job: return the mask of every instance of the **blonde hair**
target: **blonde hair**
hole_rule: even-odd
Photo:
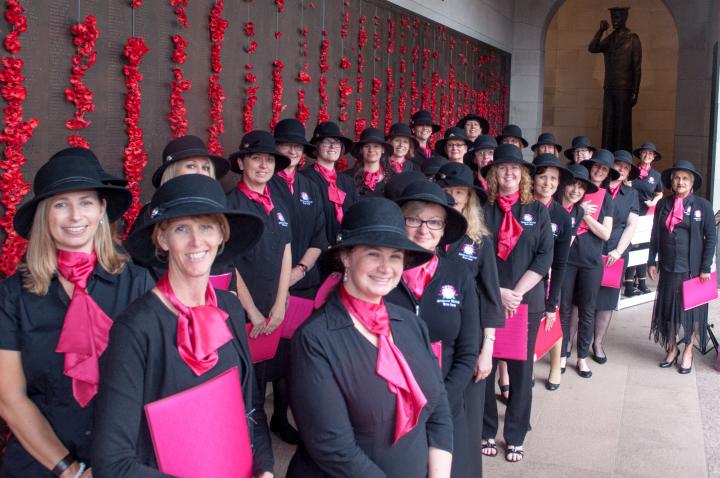
[[[159,235],[167,230],[171,223],[188,216],[183,216],[181,217],[165,220],[154,225],[151,237],[153,245],[155,246],[157,258],[162,261],[167,259],[168,252],[164,251],[160,248]],[[219,214],[211,214],[191,216],[190,217],[197,219],[200,218],[207,218],[212,222],[214,222],[220,226],[223,241],[218,250],[217,255],[221,254],[224,244],[230,239],[230,226],[226,216],[218,213]]]
[[[57,273],[57,250],[49,229],[49,207],[52,197],[40,201],[36,209],[30,233],[27,250],[24,262],[20,264],[19,269],[23,278],[23,287],[30,292],[40,296],[47,295],[52,277]],[[114,275],[122,272],[129,258],[117,250],[113,241],[107,212],[105,212],[99,223],[93,239],[93,248],[97,256],[97,260],[106,271]]]
[[[213,162],[210,158],[206,158],[203,156],[196,156],[198,157],[183,158],[185,159],[178,160],[170,164],[164,171],[161,177],[160,184],[161,185],[165,184],[169,180],[179,176],[177,169],[181,162],[191,159],[199,158],[208,160],[210,167],[210,178],[216,179],[215,167]]]
[[[532,184],[532,180],[527,168],[521,166],[521,177],[519,186],[520,198],[520,204],[528,204],[533,201]],[[487,182],[488,204],[492,205],[494,204],[499,193],[499,188],[497,178],[497,167],[490,167],[485,178]]]
[[[466,234],[472,241],[478,245],[482,243],[484,237],[490,236],[490,232],[485,225],[483,208],[481,206],[479,198],[474,189],[468,187],[468,200],[462,211],[463,216],[465,217],[468,223]]]

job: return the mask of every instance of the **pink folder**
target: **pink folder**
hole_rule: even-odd
[[[709,280],[702,283],[698,277],[684,281],[682,286],[684,310],[686,311],[691,309],[708,303],[718,298],[717,272],[712,272]]]
[[[536,362],[546,354],[556,343],[562,339],[562,327],[560,321],[559,312],[556,308],[556,319],[550,331],[546,331],[547,318],[542,319],[539,328],[534,353],[534,362]]]
[[[603,255],[602,258],[604,266],[604,270],[602,279],[601,286],[618,289],[621,287],[624,268],[624,259],[622,258],[618,259],[614,264],[608,267],[606,264],[607,260],[607,256]]]
[[[223,290],[228,290],[231,282],[232,273],[223,273],[225,274],[213,275],[209,276],[209,281],[213,288]]]
[[[496,339],[494,344],[493,357],[498,359],[527,360],[528,320],[528,313],[527,304],[521,304],[514,315],[505,321],[505,327],[496,329]]]
[[[442,370],[442,341],[438,341],[436,342],[431,342],[431,348],[438,361],[439,366]]]
[[[589,202],[597,207],[595,211],[591,216],[593,219],[597,220],[599,217],[606,192],[606,189],[601,188],[596,192],[591,194],[587,194],[583,197],[582,202]],[[587,225],[582,219],[578,229],[578,235],[587,230]]]
[[[310,317],[314,309],[314,301],[309,299],[294,296],[290,296],[288,305],[282,327],[281,338],[290,339],[298,328]]]
[[[253,327],[251,323],[247,323],[246,328],[250,352],[253,363],[257,363],[272,359],[276,355],[283,328],[282,326],[279,327],[269,335],[262,333],[257,338],[251,338],[250,333]]]
[[[314,302],[314,308],[319,309],[326,303],[328,299],[330,294],[340,282],[342,278],[342,274],[335,272],[330,274],[319,288],[316,294]]]
[[[183,478],[248,478],[252,477],[253,459],[238,369],[236,367],[226,371],[206,382],[171,396],[146,404],[144,408],[160,472]]]

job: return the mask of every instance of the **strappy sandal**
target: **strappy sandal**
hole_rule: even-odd
[[[511,445],[507,445],[505,453],[505,457],[506,461],[513,463],[522,461],[524,457],[524,450],[522,449],[522,445],[517,446]],[[510,459],[510,455],[516,455],[520,457],[519,459],[515,460]]]
[[[497,396],[497,400],[501,402],[502,404],[507,405],[508,403],[510,391],[510,385],[508,384],[506,385],[499,385],[499,388],[500,392]],[[505,395],[507,392],[507,396]]]
[[[488,457],[493,457],[497,456],[497,444],[493,441],[492,443],[488,440],[481,440],[481,455]]]

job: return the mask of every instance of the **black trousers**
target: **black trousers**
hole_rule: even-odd
[[[507,444],[518,446],[523,444],[527,433],[530,422],[532,399],[532,378],[534,362],[533,357],[538,330],[543,313],[529,315],[528,325],[527,359],[523,361],[513,360],[506,360],[511,388],[505,416],[503,437]],[[498,360],[493,359],[493,366],[491,374],[486,380],[483,439],[492,439],[496,437],[499,423],[494,383]]]
[[[482,453],[480,452],[483,429],[486,387],[489,387],[494,383],[487,378],[477,383],[473,382],[468,385],[465,392],[465,414],[468,431],[468,440],[470,455],[472,462],[468,476],[475,478],[482,478]],[[455,470],[455,465],[453,462],[453,473]]]
[[[604,89],[603,104],[603,116],[602,147],[611,151],[622,149],[628,151],[632,151],[633,144],[632,137],[632,90]]]
[[[563,344],[562,348],[563,356],[570,357],[569,344],[573,305],[578,305],[577,358],[587,358],[594,333],[594,320],[596,308],[596,300],[603,274],[603,268],[602,263],[597,266],[588,268],[568,264],[566,269],[561,292],[560,317],[563,334]]]

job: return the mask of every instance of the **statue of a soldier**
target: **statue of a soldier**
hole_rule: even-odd
[[[642,53],[640,40],[637,34],[630,31],[626,26],[629,8],[623,7],[609,8],[613,28],[612,32],[604,38],[601,37],[609,27],[607,20],[602,20],[599,29],[590,43],[588,49],[591,53],[603,53],[605,66],[603,113],[602,147],[612,151],[619,149],[632,151],[632,108],[637,103],[641,77],[641,61]]]

